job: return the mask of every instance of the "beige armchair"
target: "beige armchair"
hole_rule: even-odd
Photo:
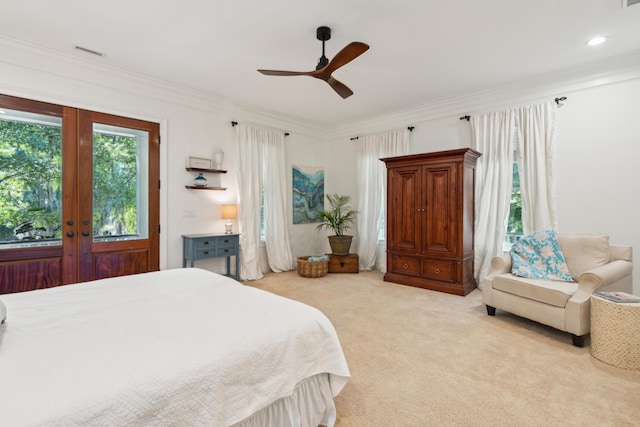
[[[590,331],[590,296],[595,291],[621,291],[632,293],[632,246],[609,245],[609,237],[605,235],[577,235],[559,234],[558,240],[574,283],[517,277],[511,274],[511,258],[509,253],[492,259],[492,271],[482,282],[483,301],[490,316],[495,316],[496,308],[521,316],[572,334],[574,345],[580,347],[584,346],[584,338]]]

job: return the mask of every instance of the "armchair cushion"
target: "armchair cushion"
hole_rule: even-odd
[[[511,250],[512,266],[512,274],[520,277],[572,282],[573,280],[571,276],[556,234],[556,230],[544,230],[525,236],[513,245]]]
[[[558,237],[570,274],[574,281],[578,281],[581,274],[585,272],[606,264],[610,262],[610,247],[608,235],[582,235],[578,234],[570,235],[564,235],[560,234]]]
[[[511,274],[502,274],[494,277],[493,282],[493,289],[537,301],[557,307],[565,308],[569,300],[574,294],[578,288],[578,284],[574,282],[560,281],[551,281],[543,279],[527,278],[516,277]]]

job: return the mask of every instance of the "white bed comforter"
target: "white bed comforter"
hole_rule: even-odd
[[[0,426],[42,425],[51,426],[91,425],[110,426],[138,425],[225,426],[237,422],[278,399],[290,395],[298,382],[315,374],[329,373],[332,394],[337,395],[349,379],[349,371],[333,326],[321,312],[309,306],[240,284],[226,277],[198,269],[176,269],[2,296],[8,311],[6,323],[0,327]]]

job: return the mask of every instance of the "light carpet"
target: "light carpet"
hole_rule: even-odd
[[[352,374],[351,380],[336,399],[338,413],[337,426],[640,426],[640,371],[631,371],[608,365],[591,356],[589,338],[582,349],[572,346],[570,335],[498,310],[496,317],[487,316],[480,289],[464,297],[384,282],[380,272],[363,272],[356,274],[329,274],[321,278],[304,278],[294,272],[268,273],[263,279],[245,283],[313,306],[324,312],[336,328]]]

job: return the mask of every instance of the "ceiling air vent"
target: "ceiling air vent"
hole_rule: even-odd
[[[77,45],[76,45],[73,47],[77,50],[94,55],[102,57],[104,54],[101,52],[87,48]]]

